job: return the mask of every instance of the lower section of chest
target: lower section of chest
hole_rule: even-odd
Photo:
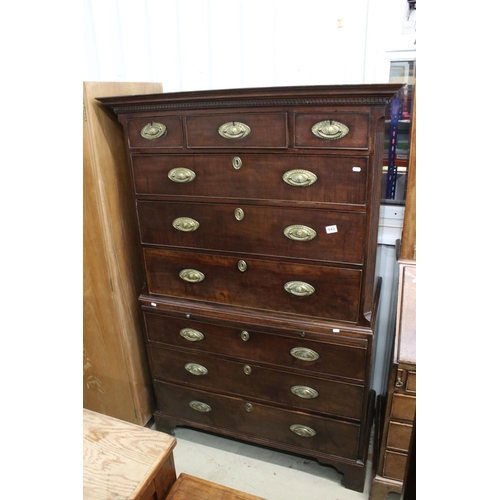
[[[369,389],[369,382],[372,336],[368,329],[340,326],[327,321],[300,321],[270,314],[259,315],[240,309],[225,310],[211,305],[200,305],[143,295],[142,306],[150,362],[158,408],[155,417],[157,428],[168,432],[178,425],[189,426],[315,458],[334,467],[345,475],[345,483],[356,489],[363,489],[366,458],[374,397]]]

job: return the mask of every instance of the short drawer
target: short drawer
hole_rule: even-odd
[[[225,114],[214,113],[199,115],[191,115],[186,117],[187,135],[187,144],[189,148],[286,148],[288,144],[287,129],[287,112],[265,113],[244,113],[236,111]]]
[[[416,398],[413,396],[409,396],[401,394],[394,394],[393,399],[392,406],[391,417],[395,419],[406,420],[412,422],[414,421],[415,414],[416,408]]]
[[[302,148],[324,148],[339,149],[343,148],[348,149],[367,150],[369,146],[368,142],[369,132],[369,114],[337,112],[334,111],[330,113],[304,113],[298,112],[294,114],[295,128],[295,147]]]
[[[403,481],[404,479],[407,461],[407,455],[405,454],[388,451],[386,451],[384,457],[383,476],[387,478]]]
[[[362,270],[342,268],[331,266],[297,264],[264,259],[248,258],[241,259],[236,257],[173,251],[161,249],[143,248],[149,293],[250,308],[334,319],[342,321],[354,322],[358,319]]]
[[[366,217],[365,213],[352,213],[339,211],[258,206],[249,205],[166,202],[152,201],[137,201],[137,208],[142,243],[148,244],[244,253],[248,255],[258,255],[297,258],[318,261],[358,264],[363,262],[364,241]]]
[[[320,417],[297,411],[281,409],[240,398],[230,397],[167,383],[155,381],[154,385],[159,409],[161,413],[184,421],[189,425],[198,424],[213,430],[227,430],[246,438],[258,438],[262,440],[269,440],[269,444],[281,443],[294,448],[340,456],[347,459],[356,459],[360,426],[354,423],[345,422],[325,417]]]
[[[258,365],[250,361],[226,359],[193,351],[186,352],[150,346],[150,351],[152,372],[155,379],[191,384],[201,389],[205,389],[287,406],[291,408],[307,410],[329,414],[335,416],[361,420],[363,403],[364,387],[360,386],[308,376],[302,374],[286,372]]]
[[[411,440],[413,426],[411,425],[398,422],[390,421],[388,429],[387,446],[393,449],[408,452]]]
[[[408,375],[407,379],[406,390],[409,393],[416,394],[416,372],[412,371],[408,371]]]
[[[364,383],[367,361],[367,345],[362,346],[349,344],[347,340],[335,338],[330,342],[322,342],[299,337],[297,334],[288,336],[262,332],[245,323],[238,326],[228,326],[185,318],[176,318],[167,315],[143,312],[148,341],[185,349],[191,349],[202,355],[213,353],[229,356],[263,364],[282,367],[289,370],[299,370],[303,373],[330,375]],[[300,353],[311,354],[308,358]]]
[[[184,197],[237,198],[252,200],[270,200],[333,203],[343,205],[366,205],[366,185],[368,173],[368,158],[358,156],[344,157],[250,154],[238,153],[234,155],[150,155],[132,155],[132,165],[136,194],[164,195]]]
[[[129,143],[131,148],[141,147],[144,148],[179,148],[183,147],[183,137],[181,116],[177,115],[169,115],[165,116],[160,116],[133,118],[128,120],[127,124]]]

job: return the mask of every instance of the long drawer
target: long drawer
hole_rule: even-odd
[[[166,415],[182,420],[187,424],[201,424],[208,427],[212,430],[225,429],[250,437],[269,440],[269,444],[276,442],[314,452],[326,453],[356,460],[360,430],[359,424],[309,414],[302,412],[278,408],[240,398],[224,396],[201,390],[179,386],[155,380],[154,384],[159,410]]]
[[[361,270],[340,268],[331,266],[306,265],[252,258],[239,259],[235,257],[182,252],[151,248],[143,248],[149,293],[258,309],[276,311],[355,322],[358,317],[362,274]]]
[[[190,384],[200,388],[283,405],[288,407],[324,413],[336,416],[361,420],[362,414],[364,388],[361,386],[307,376],[299,373],[287,372],[260,366],[243,360],[231,360],[192,351],[187,352],[150,346],[152,376],[157,379]]]
[[[257,154],[205,155],[132,155],[132,165],[135,188],[137,194],[220,198],[225,199],[234,199],[315,202],[345,205],[365,205],[368,164],[368,158],[357,156],[346,157],[273,155]]]
[[[341,377],[352,381],[365,383],[368,352],[367,342],[358,341],[354,344],[343,338],[334,336],[330,342],[322,342],[300,337],[296,335],[280,335],[262,332],[244,323],[238,326],[226,326],[185,318],[177,318],[167,315],[144,312],[147,337],[149,341],[175,347],[197,351],[198,354],[213,353],[243,359],[265,365],[284,368],[290,370],[298,370],[303,373]]]
[[[322,210],[258,206],[248,205],[166,202],[152,201],[138,201],[137,206],[142,243],[148,244],[194,248],[245,253],[249,255],[267,255],[354,264],[361,264],[363,260],[364,240],[366,217],[364,213],[349,213],[330,210]]]

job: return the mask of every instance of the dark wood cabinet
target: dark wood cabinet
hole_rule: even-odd
[[[379,289],[375,267],[385,116],[387,106],[400,85],[341,86],[240,89],[100,98],[101,103],[113,110],[124,129],[144,268],[145,286],[140,301],[158,409],[155,414],[157,428],[168,432],[176,426],[185,425],[315,458],[343,473],[345,487],[363,491],[369,436],[373,419],[374,395],[370,383],[374,328]]]

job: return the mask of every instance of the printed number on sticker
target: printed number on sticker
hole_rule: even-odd
[[[334,233],[338,232],[337,226],[335,225],[330,225],[332,226],[327,226],[325,227],[327,235],[328,234]]]

